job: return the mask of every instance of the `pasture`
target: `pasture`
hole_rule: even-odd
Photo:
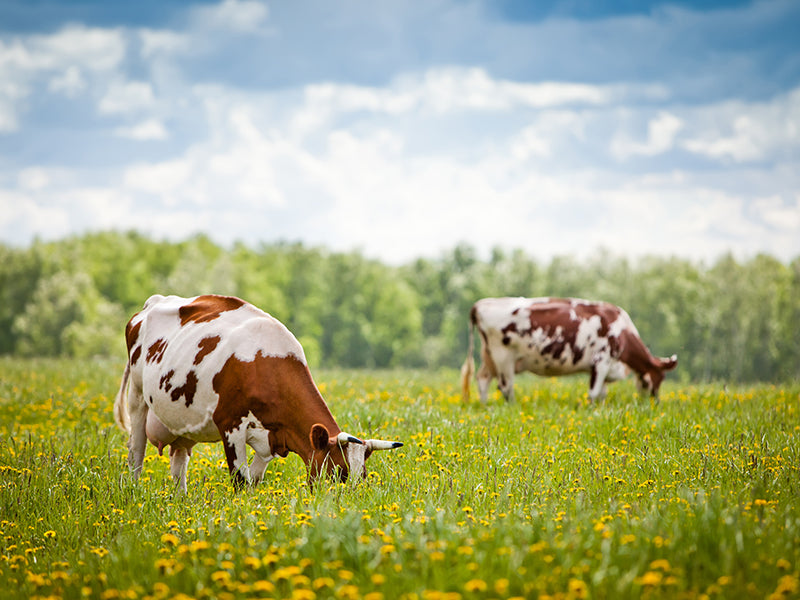
[[[149,446],[141,482],[133,484],[127,472],[125,437],[113,424],[112,405],[124,364],[115,361],[25,360],[2,358],[0,362],[0,587],[4,598],[198,599],[209,598],[369,599],[590,598],[800,598],[800,384],[726,388],[721,385],[689,386],[667,378],[658,405],[638,395],[631,381],[613,384],[603,405],[587,404],[587,378],[544,379],[528,375],[516,379],[517,402],[506,405],[493,390],[487,409],[475,401],[462,405],[457,371],[314,371],[315,378],[340,426],[352,434],[405,441],[404,448],[371,456],[364,483],[306,485],[304,466],[297,455],[272,461],[261,486],[234,494],[220,445],[198,445],[192,453],[187,497],[173,490],[167,460]]]

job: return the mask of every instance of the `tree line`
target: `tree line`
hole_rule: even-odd
[[[763,254],[741,262],[726,254],[709,265],[672,257],[649,257],[633,261],[602,251],[586,261],[563,255],[544,263],[520,250],[494,249],[488,258],[481,258],[473,247],[462,243],[434,259],[421,258],[399,266],[388,265],[357,252],[340,253],[296,243],[278,242],[253,248],[240,243],[224,249],[203,235],[180,242],[157,241],[136,232],[101,232],[49,242],[37,241],[23,249],[0,245],[0,353],[27,356],[124,356],[123,325],[153,293],[190,296],[203,293],[236,294],[277,317],[300,339],[313,366],[374,368],[397,367],[452,367],[460,365],[466,354],[468,313],[473,301],[486,296],[573,296],[610,301],[627,309],[646,343],[655,355],[679,354],[678,377],[686,381],[721,380],[739,382],[800,380],[800,256],[788,264]]]

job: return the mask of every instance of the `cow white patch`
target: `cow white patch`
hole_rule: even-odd
[[[346,447],[346,454],[350,472],[350,477],[359,478],[365,469],[366,454],[367,448],[367,444],[349,443]]]

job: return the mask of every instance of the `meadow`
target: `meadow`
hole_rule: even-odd
[[[135,484],[127,473],[125,435],[113,424],[112,405],[123,366],[122,362],[0,358],[0,589],[4,598],[198,599],[221,598],[468,600],[488,598],[800,598],[800,383],[778,386],[687,385],[668,378],[658,404],[638,395],[632,382],[614,383],[604,404],[588,404],[586,378],[544,379],[529,375],[517,378],[515,403],[507,404],[494,392],[487,406],[461,403],[457,371],[367,371],[315,370],[314,375],[339,425],[354,435],[403,440],[405,447],[371,456],[366,481],[307,486],[305,468],[297,455],[272,461],[262,485],[234,493],[220,445],[199,445],[193,452],[186,497],[173,488],[166,459],[149,446],[142,479]]]

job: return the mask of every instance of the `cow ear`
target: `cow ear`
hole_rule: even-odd
[[[330,433],[324,425],[318,423],[313,425],[310,434],[310,439],[312,446],[315,450],[327,450],[330,443]]]

